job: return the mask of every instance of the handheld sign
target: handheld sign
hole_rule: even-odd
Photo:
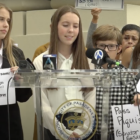
[[[122,112],[121,106],[122,105],[112,106],[113,123],[114,125],[114,130],[115,140],[121,140],[123,139],[123,135],[124,135],[124,140],[139,140],[140,138],[140,116],[138,111],[138,107],[133,105],[127,104],[128,105],[123,105],[123,110]],[[123,124],[124,132],[124,134],[122,131],[122,122]],[[123,112],[123,121],[122,118],[122,114]]]
[[[105,10],[123,10],[124,6],[124,0],[75,0],[75,6],[76,8],[85,9],[90,9],[97,8],[97,7],[102,9]]]
[[[15,92],[15,88],[10,86],[10,83],[8,86],[8,80],[12,77],[13,77],[14,74],[10,71],[10,68],[6,69],[0,69],[0,105],[7,105],[7,97],[8,95],[9,104],[15,104],[16,102]],[[8,90],[9,92],[9,96],[7,93],[7,87],[9,90]],[[9,85],[9,89],[8,87]]]

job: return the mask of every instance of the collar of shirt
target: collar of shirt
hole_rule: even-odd
[[[66,58],[60,53],[58,53],[58,69],[61,69],[66,70],[71,69],[71,68],[73,61],[73,55],[72,54],[68,57],[70,58]]]
[[[3,49],[3,42],[0,49],[0,69],[2,65],[2,61]]]
[[[69,58],[65,58],[65,56],[64,56],[60,53],[58,51],[58,61],[57,59],[58,66],[57,64],[58,68],[56,69],[69,70],[70,70],[73,62],[73,54],[70,55]],[[47,55],[49,52],[49,47],[46,52]]]

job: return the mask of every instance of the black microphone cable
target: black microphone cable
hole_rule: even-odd
[[[121,115],[122,119],[122,134],[123,140],[124,140],[124,132],[123,119],[124,118],[123,113],[123,100],[122,102],[123,98],[122,99],[123,95],[123,89],[122,91],[123,86],[122,75],[122,71],[121,71],[123,67],[124,69],[123,65],[117,65],[116,69],[117,68],[118,71],[119,69],[119,75],[120,79],[119,83],[120,83],[121,97],[121,103],[122,117]],[[125,88],[125,91],[124,92],[126,97],[126,86]]]
[[[121,103],[122,117],[122,128],[123,140],[124,140],[124,132],[123,119],[124,118],[123,115],[123,101],[122,103],[123,97],[122,99],[123,93],[122,88],[123,84],[122,80],[122,76],[121,73],[122,75],[121,69],[120,67],[120,73],[119,71],[120,75],[120,81],[121,95]]]
[[[123,102],[122,101],[123,99],[122,96],[123,98],[122,93],[123,93],[122,88],[123,84],[122,77],[122,70],[121,72],[122,67],[120,67],[120,73],[119,71],[120,75],[120,80],[121,94],[121,103],[122,117],[122,128],[123,140],[124,140],[124,132],[123,119],[124,118],[123,113]],[[138,94],[136,86],[136,84],[135,80],[138,80],[134,78],[132,74],[133,73],[129,73],[131,77],[133,80],[134,85],[136,90],[136,94],[135,95],[137,94],[137,101],[139,114],[140,116],[140,110],[138,102],[139,102],[138,98]],[[127,99],[126,90],[126,85],[125,87],[125,91],[124,92]]]
[[[11,79],[12,81],[14,77],[15,76],[11,77],[8,81],[7,86],[7,110],[8,124],[8,140],[10,140],[11,135],[10,132],[10,115],[9,102],[9,89],[10,85],[9,85],[11,81]],[[29,67],[32,67],[30,68],[34,70],[35,68],[31,61],[29,61],[31,60],[27,58],[27,60]],[[18,72],[18,69],[14,74],[14,76],[16,72]]]
[[[123,118],[125,118],[123,117],[123,103],[122,100],[124,99],[122,97],[123,96],[123,91],[122,91],[122,88],[123,88],[123,81],[122,81],[122,71],[121,70],[123,68],[122,66],[124,65],[117,65],[116,69],[117,68],[117,70],[119,70],[119,77],[120,77],[120,81],[119,82],[120,83],[120,89],[121,89],[121,110],[122,110],[122,133],[123,134],[122,137],[123,137],[123,140],[124,140],[124,127],[123,127]],[[112,68],[112,67],[110,67],[110,65],[109,65],[109,68]],[[112,65],[111,65],[112,66]],[[126,94],[126,93],[125,94]]]
[[[7,110],[8,124],[8,140],[12,139],[9,137],[11,137],[10,130],[10,115],[9,102],[9,89],[10,85],[9,85],[11,81],[12,79],[13,81],[14,76],[12,77],[8,80],[7,87]],[[14,74],[15,76],[15,73]]]
[[[9,86],[11,80],[14,78],[12,77],[8,80],[7,89],[7,110],[8,124],[8,140],[10,140],[10,135],[11,137],[10,130],[10,116],[9,103],[9,88],[10,84]]]

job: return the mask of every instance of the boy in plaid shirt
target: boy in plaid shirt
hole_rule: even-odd
[[[136,81],[131,74],[127,74],[126,72],[125,77],[126,77],[124,80],[124,73],[122,78],[126,84],[123,86],[117,85],[117,83],[113,86],[108,89],[109,88],[104,88],[100,86],[96,87],[96,110],[98,117],[98,127],[96,133],[93,137],[92,140],[114,140],[114,131],[112,114],[111,107],[113,105],[121,105],[121,103],[124,104],[131,104],[132,100],[136,98],[135,96],[134,98],[136,91]],[[122,35],[119,29],[114,26],[106,25],[102,25],[95,30],[92,37],[93,45],[94,48],[97,48],[105,50],[110,58],[114,60],[119,52],[121,51]],[[103,69],[107,69],[107,64],[104,64],[102,67]],[[105,94],[109,93],[108,98],[104,98]],[[121,76],[119,74],[119,73],[117,73],[117,77]],[[98,67],[96,66],[95,66],[96,68]]]

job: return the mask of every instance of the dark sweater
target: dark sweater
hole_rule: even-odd
[[[9,105],[10,123],[10,140],[23,140],[23,133],[22,126],[21,122],[20,113],[19,107],[17,101],[22,102],[26,102],[32,95],[32,90],[29,88],[16,88],[16,104]],[[4,106],[0,106],[0,140],[8,140],[8,120],[7,105],[2,105]],[[25,58],[23,52],[18,48],[13,46],[13,53],[17,56],[15,56],[19,62],[20,59],[21,60],[25,60]],[[2,69],[6,68],[10,68],[11,67],[7,59],[7,57],[4,49],[3,51],[3,60]],[[9,93],[10,95],[10,92]]]

